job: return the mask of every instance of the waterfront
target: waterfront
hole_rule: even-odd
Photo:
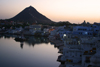
[[[42,37],[42,38],[37,37],[39,38],[34,38],[33,36],[29,37],[26,38],[29,38],[29,40],[24,42],[23,41],[23,45],[21,45],[21,42],[17,42],[14,40],[15,36],[1,36],[0,39],[0,67],[57,67],[61,64],[58,62],[57,63],[57,59],[60,54],[58,53],[58,49],[53,46],[55,45],[51,45],[49,41],[47,41],[49,40]]]

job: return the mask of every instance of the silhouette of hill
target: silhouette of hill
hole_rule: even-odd
[[[18,14],[12,18],[11,19],[11,20],[16,21],[20,21],[32,23],[44,23],[49,24],[53,22],[54,21],[52,21],[37,11],[34,7],[30,6],[26,8]]]

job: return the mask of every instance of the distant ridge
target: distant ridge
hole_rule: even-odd
[[[32,23],[44,23],[49,24],[53,22],[54,21],[52,21],[37,11],[34,7],[30,6],[26,8],[18,14],[12,18],[11,19],[11,20],[16,21],[20,21]]]

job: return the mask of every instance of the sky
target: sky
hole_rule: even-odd
[[[44,15],[48,18],[53,21],[59,22],[60,21],[68,21],[72,23],[81,23],[85,20],[87,22],[93,23],[96,22],[98,22],[99,24],[100,20],[100,0],[0,0],[0,19],[8,19],[12,17],[13,17],[19,13],[27,7],[31,6],[30,5],[34,7],[37,11]]]

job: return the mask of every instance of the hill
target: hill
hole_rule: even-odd
[[[50,24],[54,22],[52,21],[45,16],[38,12],[34,7],[30,6],[26,8],[18,14],[9,20],[18,21],[20,21],[32,23],[43,23]]]

